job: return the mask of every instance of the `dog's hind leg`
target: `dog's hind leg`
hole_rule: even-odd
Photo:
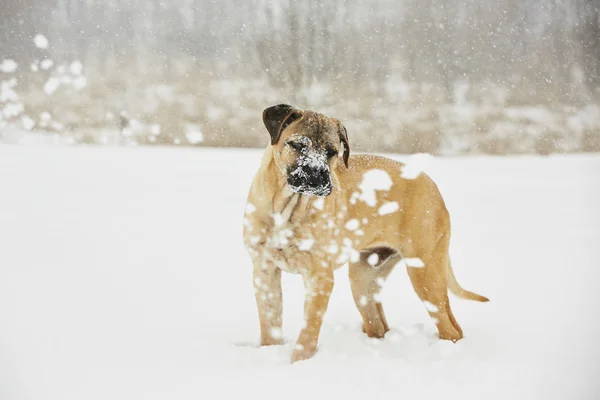
[[[356,306],[362,317],[363,321],[363,331],[370,337],[379,338],[383,338],[389,328],[379,296],[383,283],[390,273],[400,258],[399,254],[388,248],[380,248],[367,250],[362,252],[359,261],[349,264],[349,275],[353,296]]]
[[[420,267],[412,267],[407,264],[407,270],[413,287],[418,296],[424,303],[429,314],[435,321],[439,334],[440,339],[449,340],[455,342],[459,340],[464,336],[461,328],[454,317],[449,304],[447,274],[448,252],[448,245],[446,241],[442,239],[437,245],[434,251],[430,254],[420,256],[424,266]]]

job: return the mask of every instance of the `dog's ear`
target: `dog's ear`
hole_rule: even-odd
[[[271,137],[271,145],[276,145],[283,130],[293,122],[302,116],[301,112],[290,105],[284,104],[280,104],[268,108],[264,110],[262,115],[264,124]]]
[[[340,124],[341,128],[339,133],[340,139],[344,146],[343,159],[345,165],[348,169],[350,151],[347,132],[346,128],[342,125]]]

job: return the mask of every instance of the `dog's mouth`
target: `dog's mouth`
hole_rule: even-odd
[[[322,169],[310,169],[299,167],[295,167],[287,175],[287,181],[288,185],[293,192],[314,196],[324,197],[331,194],[333,187],[329,171]]]
[[[325,197],[330,195],[332,191],[332,186],[330,185],[325,186],[313,187],[305,185],[295,185],[288,182],[288,184],[292,192],[299,193],[311,196]]]

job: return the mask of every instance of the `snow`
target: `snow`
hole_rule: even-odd
[[[376,191],[389,191],[392,185],[392,181],[389,175],[386,171],[378,169],[371,169],[363,174],[363,178],[359,186],[361,192],[357,197],[371,207],[375,207],[377,203]]]
[[[300,152],[296,160],[296,168],[288,174],[293,177],[298,176],[301,178],[298,185],[290,185],[291,190],[296,193],[300,192],[312,196],[322,196],[326,193],[331,192],[332,182],[323,182],[318,186],[314,187],[306,183],[306,179],[311,171],[329,171],[329,167],[327,157],[324,150],[320,150],[309,148],[311,142],[309,138],[305,136],[294,136],[291,140],[304,144],[303,148],[298,150],[294,149],[290,146],[286,146],[286,150],[293,152]]]
[[[18,63],[17,63],[12,59],[4,59],[0,64],[0,72],[7,73],[11,73],[15,71],[18,67]]]
[[[386,202],[379,208],[378,213],[381,215],[385,215],[393,213],[399,210],[400,208],[398,202]]]
[[[351,231],[357,230],[360,224],[358,220],[353,218],[353,219],[348,220],[345,225],[345,228]]]
[[[283,338],[283,334],[282,329],[278,328],[272,328],[270,331],[270,336],[274,339],[281,339]]]
[[[372,296],[373,300],[377,303],[382,303],[383,299],[383,298],[380,293],[374,293]]]
[[[584,133],[587,130],[591,131],[595,130],[600,129],[600,105],[589,105],[578,110],[575,114],[568,117],[567,120],[567,126],[572,130],[580,134]]]
[[[72,82],[73,86],[76,90],[80,90],[86,87],[87,85],[87,78],[84,76],[77,76]]]
[[[255,210],[256,212],[256,208],[252,203],[248,202],[246,205],[245,214],[248,215],[252,214]]]
[[[302,167],[307,167],[311,169],[322,170],[328,171],[329,169],[327,157],[325,150],[318,150],[306,147],[302,151],[297,159],[298,169]],[[300,136],[298,137],[294,137],[293,139],[300,142],[309,142],[304,146],[310,146],[310,139],[304,136]]]
[[[37,34],[34,38],[34,42],[35,46],[41,49],[45,49],[47,48],[49,44],[48,40],[45,36],[41,34]]]
[[[301,251],[310,251],[312,248],[314,244],[315,240],[311,238],[307,239],[304,239],[300,241],[298,245],[298,249]]]
[[[204,139],[203,134],[198,130],[192,130],[194,131],[189,131],[186,133],[186,137],[190,144],[196,144],[201,143]]]
[[[2,109],[2,112],[0,116],[2,115],[7,119],[18,116],[19,115],[24,111],[24,108],[22,103],[6,103]]]
[[[283,273],[284,309],[283,346],[258,347],[259,333],[251,262],[243,246],[241,232],[248,187],[260,164],[262,152],[255,150],[10,146],[0,146],[0,322],[0,399],[5,400],[188,399],[211,398],[275,399],[341,398],[476,399],[598,399],[597,372],[600,366],[598,268],[600,156],[435,158],[428,171],[441,189],[452,218],[452,262],[458,281],[466,288],[490,297],[491,303],[481,304],[450,297],[454,313],[466,336],[456,344],[438,340],[434,323],[413,291],[405,271],[399,267],[390,275],[380,295],[391,329],[382,341],[365,336],[349,287],[347,266],[335,272],[335,286],[323,326],[317,355],[309,361],[289,365],[289,358],[303,320],[304,289],[301,277]]]
[[[28,130],[32,130],[35,126],[35,121],[31,118],[28,116],[25,115],[21,117],[21,122],[24,129]]]
[[[43,70],[47,70],[51,68],[54,64],[54,62],[53,61],[49,59],[44,59],[40,64],[41,69]]]
[[[414,268],[421,268],[425,267],[423,262],[420,258],[416,257],[412,258],[413,257],[407,257],[402,260],[406,265],[406,266]]]
[[[161,126],[158,124],[152,124],[150,127],[150,134],[156,136],[161,134]]]
[[[81,75],[83,71],[83,66],[81,62],[79,61],[74,61],[70,64],[69,69],[70,73],[74,75]]]
[[[200,143],[204,141],[204,136],[201,130],[200,125],[191,123],[186,123],[184,127],[186,137],[189,143],[195,145]]]
[[[6,81],[0,81],[0,103],[11,101],[18,101],[18,96],[14,90],[15,85],[16,87],[17,81],[14,77]]]
[[[312,205],[315,209],[319,210],[323,210],[324,206],[324,198],[317,198],[313,200]]]
[[[405,179],[415,179],[423,172],[427,172],[426,169],[433,159],[432,155],[425,153],[418,153],[410,156],[405,162],[405,164],[402,168],[402,172],[401,177]]]
[[[424,300],[423,303],[427,311],[435,313],[439,311],[439,308],[433,304],[428,301]]]
[[[341,252],[340,256],[336,260],[336,262],[343,263],[348,261],[353,262],[358,262],[360,258],[360,253],[354,248],[353,243],[351,239],[347,237],[343,239],[343,244],[340,252]]]
[[[43,89],[44,91],[47,95],[51,95],[57,90],[60,85],[60,80],[56,77],[50,77],[44,85]]]
[[[367,259],[368,264],[372,266],[376,266],[377,265],[379,261],[379,257],[377,253],[372,253]]]

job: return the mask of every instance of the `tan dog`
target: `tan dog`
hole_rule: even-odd
[[[443,200],[434,182],[424,173],[410,179],[403,178],[403,164],[383,157],[364,155],[349,157],[347,131],[338,120],[312,111],[298,109],[282,104],[263,111],[263,121],[271,136],[271,143],[265,151],[260,168],[253,181],[249,194],[244,223],[244,241],[254,265],[254,283],[260,323],[262,345],[282,344],[282,304],[281,271],[301,274],[306,288],[305,305],[305,326],[301,331],[293,351],[292,361],[304,360],[315,354],[322,322],[333,287],[334,270],[348,262],[353,297],[363,320],[363,329],[368,336],[382,338],[389,329],[378,295],[382,284],[398,261],[404,257],[412,285],[437,325],[440,339],[456,341],[462,338],[463,334],[451,311],[447,291],[448,287],[457,295],[465,299],[488,301],[485,297],[466,291],[459,286],[452,272],[449,259],[450,219]]]

